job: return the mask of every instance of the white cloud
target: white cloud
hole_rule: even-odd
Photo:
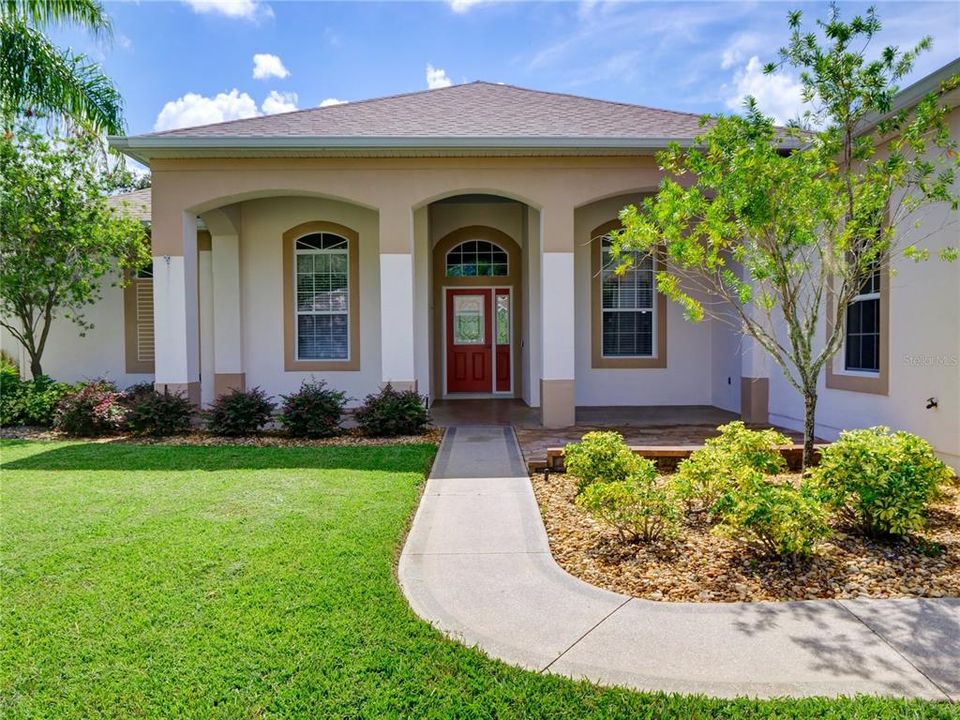
[[[723,50],[721,58],[721,69],[728,69],[739,64],[749,55],[751,55],[764,48],[764,39],[761,35],[751,32],[742,32],[735,35],[727,46]]]
[[[211,98],[195,93],[188,93],[176,100],[167,102],[159,113],[153,129],[159,131],[221,122],[230,120],[253,117],[259,115],[256,103],[247,93],[234,89],[227,93],[220,93]]]
[[[218,14],[229,18],[249,20],[256,20],[266,17],[273,17],[273,12],[269,5],[264,4],[258,0],[181,0],[197,13],[206,14]]]
[[[447,0],[449,6],[455,13],[462,14],[468,12],[473,7],[488,0]]]
[[[426,80],[429,89],[435,89],[448,87],[452,85],[452,82],[447,75],[445,70],[441,68],[434,68],[430,63],[426,67]]]
[[[273,89],[268,95],[261,105],[261,109],[263,113],[268,115],[293,111],[297,109],[298,95],[294,92],[280,92]]]
[[[268,79],[273,77],[283,79],[291,74],[277,55],[266,53],[258,53],[253,55],[253,61],[254,65],[253,74],[253,79]]]
[[[125,50],[133,50],[133,43],[131,39],[127,36],[121,33],[116,36],[116,40],[119,47]]]
[[[335,98],[331,97],[323,100],[319,105],[319,107],[326,107],[344,104],[348,103],[348,101]]]
[[[732,110],[739,111],[743,109],[743,101],[748,96],[753,96],[764,113],[774,118],[777,123],[782,124],[799,116],[803,109],[802,86],[798,80],[783,72],[765,74],[758,56],[752,56],[745,67],[735,72],[733,88],[727,87],[728,92],[725,106]]]

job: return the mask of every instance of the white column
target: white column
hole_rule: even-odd
[[[574,215],[572,207],[564,205],[544,207],[541,211],[541,272],[540,289],[542,326],[541,421],[545,427],[567,427],[575,424],[575,362],[574,241]]]
[[[212,254],[208,237],[204,232],[201,236],[204,241],[198,249],[198,295],[200,398],[202,407],[208,407],[215,399],[214,382],[214,308],[212,266]]]
[[[154,312],[156,350],[155,361],[155,384],[159,390],[182,393],[198,404],[200,400],[199,375],[199,333],[196,218],[192,214],[180,211],[171,211],[166,214],[155,215],[153,232]]]
[[[415,299],[413,249],[413,214],[409,207],[381,207],[379,227],[381,358],[381,381],[385,384],[389,382],[397,389],[416,389],[416,376],[414,342],[415,335],[414,310]]]
[[[232,389],[245,389],[245,378],[243,364],[240,281],[240,240],[237,234],[216,234],[212,236],[213,280],[213,298],[215,315],[213,336],[214,352],[214,380],[215,394],[220,395]]]

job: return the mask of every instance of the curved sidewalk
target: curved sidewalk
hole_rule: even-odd
[[[511,427],[463,426],[448,429],[399,562],[399,583],[416,613],[449,635],[506,662],[532,669],[644,690],[706,694],[714,696],[831,696],[864,693],[960,701],[960,599],[815,601],[773,603],[697,604],[644,601],[597,588],[568,575],[553,560],[537,504]]]

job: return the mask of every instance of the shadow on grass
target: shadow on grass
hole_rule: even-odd
[[[159,445],[141,445],[122,443],[78,443],[53,448],[0,463],[0,470],[154,471],[170,471],[193,470],[206,471],[280,469],[339,469],[364,471],[425,472],[434,458],[435,448],[431,445],[333,446],[293,448],[225,446],[210,447]],[[4,441],[4,448],[11,449],[37,444],[21,441]]]

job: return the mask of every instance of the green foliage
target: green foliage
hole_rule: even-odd
[[[830,534],[826,521],[826,511],[815,491],[807,482],[796,488],[792,484],[773,481],[756,470],[744,467],[737,472],[737,481],[712,506],[718,522],[713,531],[720,536],[734,538],[767,555],[805,556],[812,553],[817,542]]]
[[[91,437],[119,432],[124,426],[127,415],[122,393],[118,392],[114,384],[105,380],[93,380],[79,385],[65,393],[59,402],[54,413],[54,427],[67,435],[82,437]]]
[[[924,525],[927,505],[936,497],[939,485],[952,477],[952,472],[936,457],[930,444],[918,436],[907,432],[891,432],[887,427],[877,427],[842,432],[838,440],[822,450],[820,465],[812,471],[812,478],[821,490],[828,505],[844,520],[859,527],[866,533],[904,535],[921,530]]]
[[[82,333],[93,325],[84,317],[84,310],[100,298],[106,277],[113,272],[120,283],[124,272],[135,270],[150,260],[146,233],[140,222],[112,210],[105,201],[108,179],[98,138],[86,135],[45,137],[22,125],[15,133],[0,139],[0,323],[23,345],[30,357],[31,372],[35,378],[42,374],[41,360],[52,322],[61,316],[74,322]]]
[[[340,432],[340,423],[346,399],[345,393],[327,388],[324,381],[308,382],[304,381],[297,392],[290,395],[284,395],[279,418],[280,424],[289,435],[296,437],[320,438],[333,436]]]
[[[32,380],[22,381],[16,366],[4,360],[0,364],[0,425],[5,427],[19,425],[52,427],[56,405],[71,386],[59,383],[46,376],[42,376]]]
[[[97,65],[82,55],[56,48],[45,35],[44,30],[51,25],[71,24],[90,31],[98,40],[108,39],[111,33],[111,24],[100,3],[95,0],[38,0],[22,1],[13,0],[0,3],[0,116],[6,129],[16,116],[37,114],[68,118],[76,125],[92,131],[119,134],[123,133],[122,100],[118,91]]]
[[[766,475],[774,475],[787,470],[787,464],[778,448],[791,444],[789,438],[772,429],[758,431],[749,429],[740,420],[718,427],[719,435],[706,440],[705,447],[692,453],[690,457],[680,462],[674,480],[674,486],[679,496],[691,504],[696,503],[703,509],[710,510],[719,497],[736,485],[741,468],[748,468]]]
[[[616,529],[622,541],[640,541],[649,542],[672,534],[676,531],[680,517],[679,504],[667,485],[656,478],[655,471],[651,467],[632,474],[625,479],[609,482],[594,482],[583,489],[576,498],[576,505],[600,522]]]
[[[258,433],[271,419],[275,406],[261,388],[257,387],[246,391],[235,389],[218,397],[206,413],[208,430],[215,435],[228,436],[244,436]]]
[[[564,450],[564,464],[566,472],[578,479],[578,493],[583,492],[585,488],[596,482],[614,482],[623,481],[635,473],[649,474],[650,470],[639,457],[634,454],[626,444],[621,434],[613,431],[594,431],[584,434],[580,442],[568,444]]]
[[[801,12],[790,14],[790,39],[768,72],[785,67],[800,78],[808,111],[790,129],[777,128],[750,97],[742,115],[709,117],[695,147],[671,146],[657,157],[665,176],[657,193],[639,206],[628,206],[619,214],[623,229],[610,234],[614,255],[663,249],[667,262],[656,278],[657,290],[681,305],[688,320],[700,321],[708,314],[735,326],[758,342],[805,400],[804,465],[812,462],[818,376],[843,343],[846,308],[878,265],[890,264],[897,253],[898,231],[922,205],[941,201],[955,212],[960,204],[956,191],[960,155],[946,125],[950,109],[940,96],[960,84],[960,75],[915,105],[890,113],[899,81],[908,75],[918,54],[929,48],[928,37],[906,52],[890,46],[877,53],[867,47],[881,27],[874,9],[845,23],[836,4],[815,32],[804,29]],[[825,344],[818,336],[830,302],[834,323]],[[959,256],[955,248],[939,254],[948,261]],[[885,120],[871,127],[870,119],[886,116]],[[910,254],[919,259],[925,255],[915,247]]]
[[[355,418],[363,434],[375,437],[393,437],[405,435],[415,435],[423,432],[430,420],[429,414],[423,397],[413,390],[397,391],[388,383],[379,393],[368,395],[363,404],[355,413]]]
[[[148,392],[139,386],[134,386],[124,394],[124,402],[128,410],[126,418],[126,427],[134,433],[142,435],[165,436],[180,434],[189,430],[195,411],[193,404],[185,397],[179,394],[161,393],[151,388]]]

